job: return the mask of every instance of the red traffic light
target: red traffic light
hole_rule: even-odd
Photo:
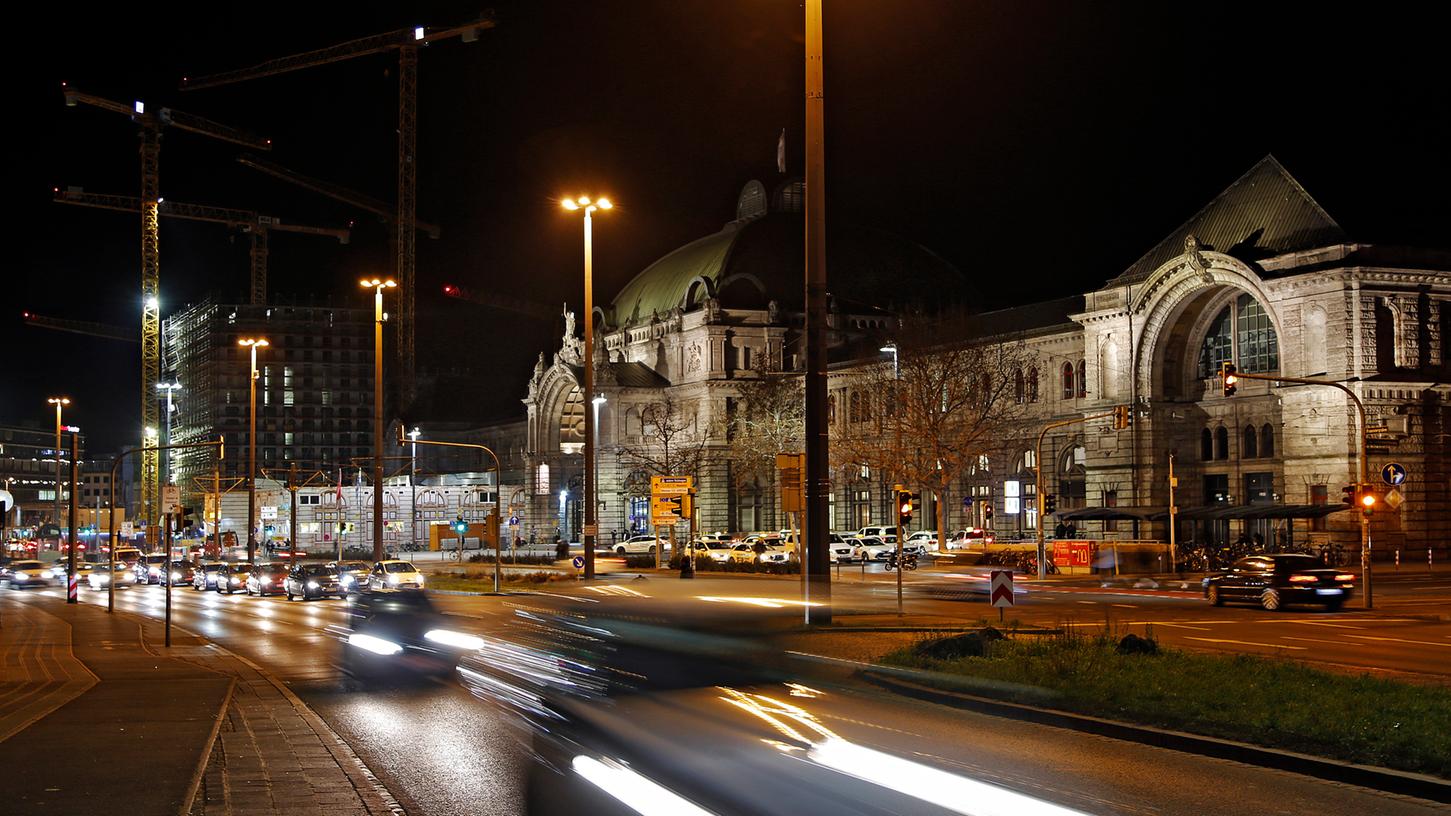
[[[458,287],[451,284],[445,284],[443,287],[443,292],[447,295],[452,296],[458,294]]]

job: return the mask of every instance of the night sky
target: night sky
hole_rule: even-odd
[[[887,228],[924,244],[965,271],[978,306],[990,308],[1092,289],[1119,272],[1267,153],[1274,153],[1355,240],[1451,247],[1450,140],[1443,38],[1427,7],[1376,3],[1339,11],[1321,3],[1161,3],[826,0],[828,219]],[[801,172],[803,53],[801,5],[781,0],[501,1],[494,4],[499,25],[472,44],[449,40],[426,47],[420,57],[418,215],[442,225],[442,239],[418,243],[419,366],[470,368],[498,384],[477,408],[481,415],[516,416],[536,353],[554,348],[559,328],[443,298],[444,282],[492,288],[550,303],[581,303],[579,223],[556,206],[561,193],[607,193],[620,205],[596,223],[597,298],[604,301],[647,263],[733,218],[736,193],[752,177],[774,186],[776,136],[787,128],[789,174]],[[9,235],[20,247],[3,273],[6,311],[0,323],[0,423],[49,422],[45,396],[64,392],[77,401],[67,416],[88,433],[93,451],[122,447],[137,436],[137,346],[23,327],[19,311],[139,327],[139,218],[51,203],[54,185],[135,196],[139,173],[135,125],[114,113],[62,104],[61,80],[94,94],[198,113],[273,139],[272,161],[391,200],[395,194],[396,57],[381,55],[220,89],[180,93],[178,80],[412,25],[448,26],[475,16],[477,5],[360,2],[320,15],[307,4],[31,5],[11,27],[32,42],[32,51],[11,51],[11,199],[20,214]],[[252,209],[298,223],[335,227],[356,219],[353,243],[274,233],[270,269],[274,296],[316,296],[365,307],[357,277],[391,272],[385,227],[370,216],[242,168],[232,146],[174,130],[161,148],[162,193],[172,200]],[[220,226],[162,221],[163,312],[215,290],[241,299],[247,283],[247,242]]]

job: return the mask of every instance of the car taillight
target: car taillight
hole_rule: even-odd
[[[1293,575],[1288,579],[1293,583],[1315,583],[1319,580],[1317,576],[1311,575]]]
[[[1353,581],[1355,576],[1352,574],[1342,573],[1340,574],[1336,574],[1334,580],[1338,582],[1349,582]]]

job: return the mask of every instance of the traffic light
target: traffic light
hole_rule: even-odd
[[[467,532],[469,525],[461,516],[451,523],[451,527],[455,533],[463,534]]]
[[[1223,396],[1227,398],[1233,396],[1237,389],[1237,370],[1235,364],[1226,361],[1222,366],[1221,374],[1223,389]]]
[[[681,495],[680,512],[681,518],[685,520],[693,519],[694,513],[695,488],[691,487],[686,494]]]
[[[994,511],[991,505],[986,505],[984,508],[983,518],[986,525],[991,525]]]
[[[1367,516],[1371,515],[1379,502],[1380,498],[1375,489],[1370,485],[1362,485],[1362,489],[1359,493],[1359,503],[1363,513]]]
[[[897,497],[899,524],[902,527],[907,527],[912,520],[914,508],[913,495],[911,492],[900,489],[897,492]]]
[[[1123,430],[1129,428],[1131,424],[1131,412],[1129,406],[1121,405],[1113,408],[1113,430]]]
[[[1049,493],[1044,495],[1044,511],[1045,515],[1050,515],[1056,512],[1056,494]]]
[[[1348,508],[1356,508],[1360,506],[1357,485],[1348,485],[1342,488],[1343,495],[1342,500],[1343,504]]]
[[[193,528],[195,521],[193,517],[194,508],[184,506],[179,508],[180,512],[180,522],[179,526],[182,530]]]

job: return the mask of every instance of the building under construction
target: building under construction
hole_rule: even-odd
[[[331,470],[372,454],[373,346],[372,310],[306,302],[259,305],[223,303],[210,299],[172,314],[164,323],[165,367],[181,385],[169,428],[173,445],[225,438],[226,458],[220,476],[245,477],[247,463],[250,355],[237,341],[251,337],[267,338],[269,345],[258,352],[256,453],[258,470],[281,471],[295,463],[300,470]],[[177,451],[170,461],[172,479],[192,501],[211,486],[214,452],[207,448]]]

